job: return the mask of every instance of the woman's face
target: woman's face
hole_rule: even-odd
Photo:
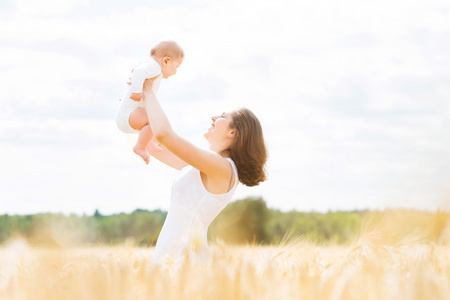
[[[204,135],[204,137],[208,140],[212,140],[223,139],[231,137],[230,134],[232,131],[230,128],[230,124],[232,121],[232,117],[231,113],[226,113],[224,112],[223,114],[216,116],[211,117],[212,121],[211,127],[208,130]]]

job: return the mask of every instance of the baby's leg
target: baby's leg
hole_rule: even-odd
[[[150,140],[153,138],[153,134],[150,125],[149,126],[147,115],[144,108],[138,108],[130,114],[129,121],[131,127],[135,129],[140,130],[137,142],[133,149],[134,152],[143,158],[144,161],[148,164],[150,159],[150,155],[148,152],[147,148],[149,148],[153,151],[161,151],[162,149]]]

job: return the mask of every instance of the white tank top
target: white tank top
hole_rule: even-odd
[[[238,184],[237,170],[235,164],[230,158],[225,158],[230,162],[234,175],[234,183],[231,189],[227,192],[223,194],[213,194],[207,191],[203,184],[199,170],[189,166],[183,168],[173,183],[170,207],[164,224],[157,241],[152,260],[152,263],[160,263],[172,259],[177,259],[188,254],[190,258],[200,261],[205,261],[208,256],[207,231],[210,224],[214,219],[226,206],[230,201],[235,191]]]

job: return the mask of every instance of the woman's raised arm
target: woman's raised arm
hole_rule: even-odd
[[[213,151],[200,148],[191,143],[174,132],[168,119],[152,90],[151,85],[151,80],[145,80],[142,97],[152,131],[155,139],[171,152],[183,161],[204,173],[213,180],[229,180],[231,173],[229,162],[219,154]]]
[[[163,150],[161,151],[149,151],[150,155],[154,157],[158,160],[165,164],[178,170],[180,170],[184,167],[189,165],[171,152],[164,146],[161,144],[157,145]]]

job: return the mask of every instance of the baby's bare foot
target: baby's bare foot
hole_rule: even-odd
[[[156,143],[152,142],[150,142],[147,148],[148,152],[158,152],[162,151],[162,148],[157,145]]]
[[[146,149],[138,148],[136,145],[133,149],[134,152],[141,157],[145,161],[147,165],[149,164],[150,156],[150,155]]]

